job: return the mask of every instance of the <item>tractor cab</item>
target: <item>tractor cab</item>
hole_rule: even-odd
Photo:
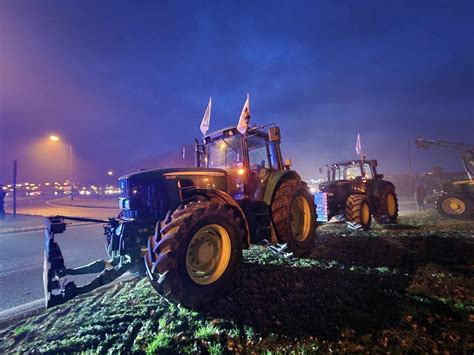
[[[225,170],[228,175],[228,182],[229,192],[237,201],[247,196],[253,200],[263,200],[266,185],[270,175],[274,171],[283,169],[280,147],[280,133],[278,127],[270,127],[268,132],[255,128],[250,128],[244,136],[236,128],[232,127],[215,132],[204,137],[204,145],[197,145],[197,165],[209,168],[217,168]]]
[[[348,161],[332,164],[328,169],[328,181],[332,181],[353,180],[358,178],[362,178],[364,180],[379,179],[383,177],[383,175],[378,175],[376,170],[377,164],[377,160],[355,160],[353,161]]]

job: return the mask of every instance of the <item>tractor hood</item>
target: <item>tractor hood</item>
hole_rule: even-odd
[[[470,180],[458,180],[454,181],[446,182],[442,183],[442,188],[443,192],[450,193],[456,193],[469,192],[467,191],[473,192],[474,190],[474,181]]]
[[[223,169],[201,168],[174,168],[147,170],[140,171],[128,174],[120,177],[119,181],[121,192],[121,196],[119,200],[119,206],[122,210],[124,216],[128,218],[163,218],[167,211],[176,209],[183,201],[190,197],[189,191],[196,189],[194,188],[207,189],[211,188],[226,191],[228,186],[227,179],[227,174]]]
[[[343,191],[348,194],[351,188],[351,181],[347,180],[339,180],[337,181],[327,181],[320,184],[319,183],[319,188],[320,192],[323,192],[331,194],[339,194]]]
[[[145,180],[168,179],[172,179],[169,177],[188,176],[188,177],[195,176],[206,176],[225,177],[226,173],[223,169],[207,168],[200,168],[192,167],[190,168],[172,168],[158,169],[142,170],[125,175],[121,176],[118,180],[130,179]]]

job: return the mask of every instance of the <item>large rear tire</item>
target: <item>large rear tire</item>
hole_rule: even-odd
[[[377,200],[377,208],[374,214],[374,218],[378,223],[385,224],[397,223],[399,209],[398,204],[398,199],[394,189],[392,186],[386,185],[383,189],[380,196]]]
[[[350,223],[356,227],[365,230],[369,230],[371,225],[371,213],[370,202],[368,196],[361,194],[354,194],[349,196],[346,202],[346,207],[345,212],[346,222]]]
[[[274,194],[271,206],[272,218],[278,242],[287,244],[288,249],[292,252],[294,256],[300,257],[308,255],[313,247],[316,239],[317,218],[315,210],[314,200],[305,183],[295,179],[291,179],[281,183]]]
[[[149,237],[148,249],[145,255],[145,264],[151,284],[160,294],[172,300],[193,307],[210,302],[221,295],[231,283],[232,277],[242,258],[242,241],[244,237],[244,230],[241,223],[241,219],[237,212],[227,205],[217,204],[210,201],[201,201],[182,206],[173,212],[168,219],[160,223],[154,236]]]
[[[464,196],[456,194],[448,194],[437,197],[439,198],[436,201],[436,208],[439,212],[442,215],[449,218],[462,219],[467,218],[471,215],[473,210],[472,205],[468,198]]]

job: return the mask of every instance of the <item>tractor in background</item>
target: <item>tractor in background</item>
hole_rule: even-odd
[[[383,174],[378,174],[376,169],[377,165],[377,160],[365,160],[361,159],[341,162],[328,166],[327,180],[319,185],[319,192],[315,196],[319,222],[328,222],[331,218],[336,217],[347,222],[350,228],[367,230],[371,227],[372,217],[379,223],[396,223],[398,216],[398,200],[394,185],[390,182],[383,179]]]
[[[121,195],[119,199],[120,215],[107,221],[80,219],[104,223],[104,230],[109,261],[100,260],[79,268],[71,269],[66,267],[55,236],[65,231],[67,217],[58,216],[49,218],[45,236],[44,286],[47,307],[62,303],[78,295],[89,291],[115,279],[126,271],[133,270],[148,276],[153,287],[163,296],[189,306],[197,306],[219,297],[227,288],[242,258],[242,249],[255,244],[277,244],[297,256],[306,256],[314,246],[317,225],[314,198],[297,172],[284,165],[280,148],[280,129],[274,125],[264,132],[263,127],[242,129],[242,118],[238,126],[224,129],[204,136],[202,145],[195,141],[196,168],[174,168],[140,171],[119,177]],[[96,279],[82,287],[63,280],[65,276],[100,272]],[[247,123],[250,116],[247,108],[245,118]]]
[[[423,150],[435,147],[444,149],[461,150],[461,160],[468,179],[445,182],[441,184],[441,192],[426,199],[428,203],[434,203],[436,208],[441,215],[450,218],[472,218],[474,214],[474,145],[459,143],[433,140],[422,138],[415,138],[415,144],[418,148]]]

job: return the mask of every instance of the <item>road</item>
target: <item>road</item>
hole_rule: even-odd
[[[34,231],[32,232],[19,232],[0,235],[0,311],[42,298],[43,294],[42,272],[43,266],[43,231]],[[68,227],[66,232],[55,237],[62,250],[66,266],[75,267],[86,264],[97,259],[107,258],[104,247],[103,229],[101,223],[91,225]],[[117,215],[120,210],[112,208],[93,208],[55,205],[51,198],[37,197],[33,198],[20,198],[17,203],[17,214],[41,215],[43,216],[60,215],[106,219]],[[92,279],[93,275],[74,277],[68,280],[76,280],[80,283]],[[7,199],[6,209],[7,213],[12,213],[12,207]]]
[[[0,311],[42,298],[44,297],[42,280],[43,260],[43,231],[6,234],[0,236]],[[102,233],[103,229],[101,224],[71,227],[63,234],[58,235],[56,239],[60,245],[67,267],[75,267],[86,264],[97,259],[106,259],[106,253],[104,247],[104,237]],[[83,282],[87,279],[91,279],[95,276],[90,275],[77,278],[70,277],[69,280],[77,280]]]

